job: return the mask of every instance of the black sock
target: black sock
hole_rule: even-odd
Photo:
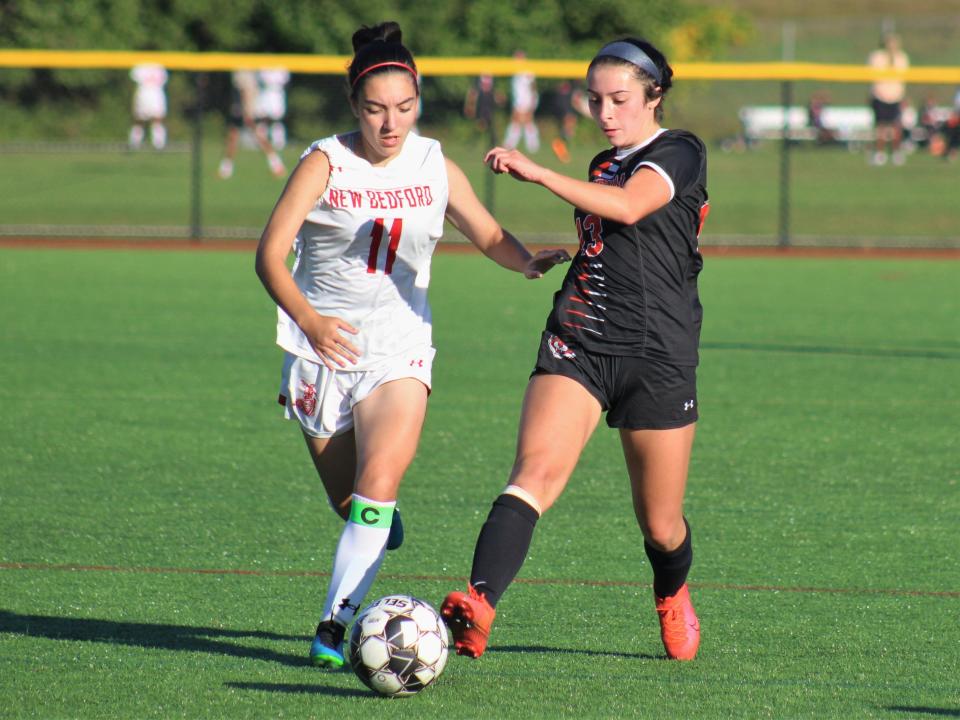
[[[645,541],[644,546],[652,567],[654,576],[654,591],[657,597],[662,598],[674,595],[685,583],[693,558],[690,527],[685,517],[684,522],[686,529],[686,536],[680,547],[670,552],[664,552],[653,547]]]
[[[479,535],[476,545],[470,581],[476,590],[484,595],[491,606],[495,607],[500,597],[516,576],[525,560],[539,515],[533,507],[515,496],[503,494],[496,499]]]

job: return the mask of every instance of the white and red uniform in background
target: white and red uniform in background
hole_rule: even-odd
[[[284,123],[287,108],[285,87],[290,82],[290,72],[283,67],[261,69],[258,73],[259,91],[256,104],[255,115],[257,122],[264,125],[264,129],[272,144],[277,150],[283,149],[287,142],[286,129]]]
[[[161,65],[148,63],[135,66],[131,69],[130,76],[136,85],[134,94],[132,111],[134,122],[130,132],[129,143],[133,148],[139,148],[142,143],[144,135],[144,124],[149,122],[151,130],[151,142],[155,148],[160,149],[166,145],[166,132],[163,122],[167,113],[167,104],[165,88],[168,78],[167,70]]]

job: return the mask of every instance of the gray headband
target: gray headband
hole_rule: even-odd
[[[631,63],[652,76],[659,86],[662,81],[660,71],[652,59],[642,50],[632,43],[624,41],[616,41],[606,45],[599,51],[595,57],[615,57]]]

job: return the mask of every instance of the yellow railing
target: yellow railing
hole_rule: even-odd
[[[200,71],[225,71],[280,66],[293,72],[319,74],[343,74],[351,58],[344,56],[292,54],[253,54],[117,51],[0,50],[0,68],[126,69],[141,63],[154,62],[173,70]],[[861,65],[785,62],[731,63],[679,62],[674,65],[675,78],[687,80],[768,80],[779,81],[806,80],[861,83],[881,78],[895,77],[911,83],[960,84],[960,67],[938,66],[915,67],[902,71],[879,71]],[[419,57],[416,63],[425,76],[457,76],[487,74],[507,76],[524,69],[546,78],[583,78],[588,64],[586,60],[519,60],[501,57]]]

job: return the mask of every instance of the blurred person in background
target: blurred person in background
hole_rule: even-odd
[[[231,88],[227,119],[227,132],[225,140],[224,155],[219,165],[218,174],[221,179],[229,179],[233,176],[235,159],[239,144],[241,131],[245,129],[249,131],[253,139],[264,153],[271,172],[275,177],[283,177],[286,173],[285,165],[264,132],[255,124],[259,90],[257,76],[254,71],[238,70],[231,73]]]
[[[937,143],[936,138],[942,134],[942,127],[943,123],[938,116],[939,112],[936,96],[929,93],[925,98],[917,114],[918,118],[917,125],[917,139],[916,143],[920,148],[927,147],[931,154],[937,155],[942,153],[935,152]]]
[[[835,133],[824,125],[823,116],[823,112],[829,103],[828,95],[824,92],[815,92],[811,96],[807,106],[808,120],[809,127],[814,130],[816,144],[821,145],[830,144],[836,140]]]
[[[558,123],[559,137],[554,138],[551,144],[551,148],[559,160],[564,163],[570,163],[569,146],[574,138],[577,124],[580,114],[590,118],[589,108],[585,95],[580,85],[570,80],[562,80],[555,88],[552,99],[552,109]]]
[[[944,124],[944,142],[943,155],[947,160],[952,162],[957,160],[960,155],[960,88],[958,88],[953,100],[953,105],[950,114]]]
[[[870,164],[879,166],[887,163],[889,157],[895,165],[902,165],[905,161],[905,154],[902,147],[903,134],[902,115],[902,106],[906,99],[906,85],[904,81],[895,77],[886,77],[875,80],[871,85],[870,102],[874,114],[875,126],[875,142]],[[899,37],[891,32],[884,36],[880,47],[868,56],[868,67],[882,71],[897,71],[909,69],[909,59],[906,53],[901,49]]]
[[[525,562],[538,521],[561,495],[604,411],[607,425],[618,432],[643,545],[653,571],[653,601],[667,658],[693,660],[700,644],[700,628],[686,581],[693,559],[691,530],[682,509],[698,414],[696,379],[702,311],[696,282],[703,263],[697,240],[707,211],[705,143],[690,132],[661,127],[664,97],[672,85],[673,71],[663,54],[649,42],[627,37],[603,46],[588,66],[587,91],[592,116],[610,144],[590,161],[586,181],[541,166],[513,148],[494,147],[485,158],[493,171],[541,186],[572,206],[580,247],[554,299],[523,400],[514,464],[505,487],[493,503],[477,538],[467,590],[448,593],[441,607],[459,654],[477,658],[485,651],[498,604]],[[592,552],[603,553],[603,517],[580,516],[584,535],[596,537]]]
[[[286,419],[297,420],[332,509],[346,522],[335,551],[329,586],[309,654],[312,664],[334,670],[344,665],[343,639],[375,579],[386,550],[399,547],[404,536],[396,506],[401,481],[416,452],[425,417],[435,353],[428,294],[432,254],[443,232],[445,218],[491,260],[532,280],[570,257],[564,250],[543,250],[533,256],[485,210],[461,169],[442,153],[439,142],[413,133],[420,93],[416,66],[395,22],[357,29],[352,39],[355,54],[348,70],[348,98],[358,129],[313,142],[300,159],[268,220],[257,251],[256,271],[278,308],[277,342],[285,351],[279,392]],[[291,272],[286,263],[292,248],[297,256]]]
[[[495,135],[495,113],[497,109],[505,104],[505,97],[496,90],[493,75],[485,74],[478,77],[469,88],[465,97],[463,112],[464,116],[475,121],[477,128],[491,137],[491,143]]]
[[[151,145],[156,149],[163,149],[166,145],[167,135],[164,123],[167,113],[167,102],[165,88],[168,78],[168,74],[165,68],[159,64],[147,63],[134,66],[130,72],[130,77],[136,85],[132,106],[133,123],[129,133],[128,142],[131,149],[141,149],[145,133],[145,125],[149,125]]]
[[[504,145],[508,148],[512,149],[517,147],[522,136],[528,151],[532,153],[538,152],[540,145],[539,130],[534,117],[539,101],[535,75],[530,72],[516,72],[511,79],[511,91],[510,95],[511,109],[511,115],[504,139]],[[515,60],[523,62],[526,58],[526,53],[522,50],[516,50],[513,56]]]
[[[290,80],[290,72],[284,68],[275,67],[260,69],[257,75],[259,87],[259,92],[257,99],[256,117],[259,132],[267,137],[275,149],[279,151],[286,147],[287,141],[287,132],[284,120],[287,110],[285,89]]]

